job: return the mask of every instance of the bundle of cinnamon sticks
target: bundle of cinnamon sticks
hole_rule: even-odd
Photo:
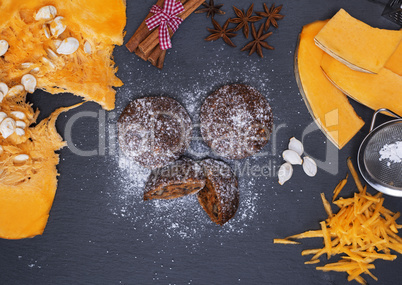
[[[150,12],[131,38],[126,45],[130,52],[135,52],[142,60],[149,61],[152,65],[162,69],[163,67],[166,54],[166,50],[161,50],[159,43],[159,36],[158,27],[150,32],[147,26],[145,20],[151,17],[153,14]],[[206,0],[180,0],[184,7],[184,12],[177,16],[184,20],[202,4]],[[158,0],[156,4],[157,5],[163,8],[164,0]],[[174,32],[169,28],[170,37],[172,37]]]

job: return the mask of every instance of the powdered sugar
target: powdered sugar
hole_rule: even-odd
[[[260,198],[266,190],[262,187],[256,187],[257,180],[267,180],[277,183],[269,177],[275,176],[276,163],[277,157],[272,153],[264,153],[264,159],[254,158],[239,161],[227,160],[238,177],[240,198],[239,208],[233,219],[221,227],[213,223],[199,204],[195,195],[185,197],[172,200],[161,200],[143,201],[143,195],[144,187],[150,172],[127,159],[121,154],[115,157],[111,163],[121,166],[114,170],[115,191],[111,191],[111,196],[116,198],[111,205],[112,213],[121,220],[130,221],[134,230],[147,234],[151,240],[154,236],[164,236],[174,239],[192,239],[194,244],[202,243],[202,238],[221,236],[223,242],[228,236],[258,231],[258,214],[261,209]],[[271,105],[275,100],[270,94],[272,88],[269,83],[272,77],[271,68],[262,69],[254,63],[258,59],[245,56],[242,60],[235,60],[221,56],[221,47],[208,46],[211,56],[206,64],[200,65],[194,62],[190,72],[181,65],[175,63],[171,54],[167,59],[166,66],[162,71],[142,66],[137,69],[132,67],[147,64],[135,57],[120,64],[120,70],[132,75],[118,91],[116,104],[118,117],[126,105],[131,101],[139,97],[161,95],[174,98],[184,106],[191,117],[194,124],[192,141],[186,155],[198,160],[214,156],[211,150],[202,139],[198,125],[201,106],[209,94],[224,85],[232,83],[240,83],[252,86],[262,93]],[[264,172],[264,165],[260,164],[267,164],[271,170],[266,176],[258,178],[252,174],[253,166],[259,166]],[[266,65],[271,65],[274,61],[267,59]],[[283,90],[278,90],[279,95]]]
[[[254,188],[255,184],[254,179],[246,176],[239,177],[240,204],[237,212],[234,217],[222,227],[215,225],[201,207],[195,194],[176,199],[170,200],[157,200],[143,201],[143,196],[145,184],[151,171],[136,164],[122,155],[120,155],[117,162],[119,167],[116,173],[116,185],[119,190],[116,194],[115,198],[117,198],[112,209],[112,213],[116,216],[123,219],[130,220],[136,230],[148,232],[151,238],[154,235],[164,235],[169,238],[195,239],[199,240],[212,234],[212,233],[224,236],[235,233],[240,234],[253,224],[253,220],[258,211],[259,192]]]
[[[402,141],[399,141],[392,144],[387,144],[383,146],[379,152],[380,156],[379,161],[386,160],[387,160],[387,166],[389,166],[393,163],[401,163],[402,161]]]

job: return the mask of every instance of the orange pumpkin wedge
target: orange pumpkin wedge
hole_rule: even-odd
[[[322,59],[321,66],[324,73],[332,83],[349,97],[374,110],[377,110],[381,108],[387,108],[392,110],[402,116],[402,77],[386,68],[381,69],[377,74],[370,74],[353,70],[325,53]]]
[[[321,62],[324,52],[314,44],[314,38],[321,29],[328,21],[317,21],[303,27],[303,29],[299,37],[299,43],[295,59],[295,72],[296,78],[300,91],[308,109],[317,124],[326,136],[340,149],[360,130],[364,123],[356,113],[345,95],[334,86],[324,75],[320,67]]]
[[[383,68],[387,61],[394,52],[402,38],[402,30],[390,30],[374,28],[354,18],[341,8],[335,15],[321,30],[315,37],[315,41],[317,45],[329,54],[352,69],[359,71],[370,73],[377,73]]]
[[[5,0],[0,2],[0,9],[2,16],[0,20],[0,38],[9,42],[9,48],[6,54],[0,58],[0,80],[12,86],[18,84],[24,74],[31,73],[36,77],[39,88],[53,94],[69,92],[82,97],[86,100],[98,102],[105,110],[114,109],[116,91],[112,88],[124,85],[115,75],[117,69],[112,58],[114,47],[123,43],[123,30],[126,23],[125,4],[124,0],[71,0],[67,1],[37,0],[30,1],[20,0]],[[57,9],[57,17],[64,17],[60,21],[67,28],[63,31],[56,26],[57,22],[53,19],[38,19],[34,16],[43,6],[52,5]],[[78,50],[70,54],[59,53],[60,43],[68,38],[75,38],[79,44]]]

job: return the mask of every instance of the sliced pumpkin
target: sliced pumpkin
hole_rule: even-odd
[[[352,69],[364,72],[373,73],[378,73],[384,66],[387,61],[394,52],[402,38],[402,30],[398,31],[374,28],[354,18],[341,8],[336,15],[329,21],[315,37],[316,44],[326,52]]]
[[[399,75],[402,76],[402,40],[396,50],[389,59],[385,65],[385,69],[386,68]]]
[[[325,135],[340,149],[360,130],[364,123],[357,115],[344,94],[335,87],[324,75],[320,67],[321,61],[324,52],[314,44],[314,38],[321,29],[328,21],[317,21],[303,27],[303,29],[299,37],[299,42],[298,49],[296,53],[295,72],[300,91],[307,106],[312,116]]]
[[[321,64],[322,69],[330,81],[340,90],[350,97],[364,105],[374,110],[377,110],[381,108],[387,108],[395,112],[400,115],[402,115],[402,77],[385,68],[381,69],[377,74],[370,74],[352,70],[345,65],[328,55],[324,53]]]
[[[9,42],[9,50],[0,60],[0,79],[10,85],[18,85],[23,74],[32,73],[36,77],[39,88],[53,94],[69,92],[82,97],[89,101],[95,101],[108,110],[114,109],[115,95],[116,91],[112,87],[118,87],[123,85],[122,81],[115,76],[116,70],[112,56],[115,45],[123,44],[123,31],[126,21],[124,0],[73,0],[69,1],[41,0],[28,1],[20,0],[3,0],[0,5],[2,16],[0,20],[0,38]],[[47,19],[34,19],[38,10],[47,5],[53,5],[57,10],[57,16],[65,17],[61,22],[68,28],[59,35],[51,33],[52,23]],[[79,44],[78,50],[71,54],[58,53],[59,42],[71,37],[75,38]]]

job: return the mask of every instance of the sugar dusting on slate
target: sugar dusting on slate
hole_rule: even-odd
[[[214,236],[226,236],[247,233],[249,227],[256,231],[258,227],[253,226],[258,216],[259,208],[264,206],[259,203],[260,196],[266,191],[255,186],[257,178],[252,175],[242,175],[237,168],[244,167],[245,161],[224,160],[231,166],[238,177],[239,182],[240,200],[239,208],[234,218],[221,227],[212,222],[199,204],[196,195],[192,195],[172,200],[159,200],[143,201],[144,186],[151,171],[136,164],[122,154],[113,157],[112,164],[119,165],[115,173],[116,193],[109,193],[117,198],[112,207],[112,213],[119,218],[131,221],[136,230],[149,233],[149,236],[164,235],[169,238],[198,239]],[[177,99],[187,110],[195,126],[191,145],[186,154],[194,159],[199,160],[209,157],[221,158],[212,155],[210,148],[202,141],[198,125],[200,108],[206,97],[212,92],[223,85],[237,82],[252,86],[262,93],[269,102],[274,102],[268,93],[272,90],[269,86],[270,69],[262,70],[255,66],[254,60],[248,58],[241,62],[233,62],[229,59],[223,59],[217,58],[214,63],[208,64],[210,68],[206,70],[198,70],[199,74],[194,77],[177,68],[173,71],[159,72],[157,80],[149,81],[144,74],[133,71],[137,75],[118,91],[118,97],[122,108],[132,100],[142,97],[160,95],[167,96]],[[121,68],[129,70],[129,66],[136,66],[131,62],[123,64]],[[178,84],[161,84],[160,82],[170,82],[173,77]],[[255,159],[251,157],[246,163],[257,163]],[[115,123],[119,115],[117,112],[117,118],[108,123]],[[246,72],[244,68],[245,64],[249,67]],[[277,159],[268,155],[267,159]],[[273,180],[269,177],[263,179]]]
[[[122,155],[121,155],[118,162],[121,176],[119,183],[120,188],[118,194],[119,202],[113,210],[113,214],[122,218],[130,219],[137,228],[148,228],[156,234],[161,233],[169,237],[193,238],[202,237],[209,234],[211,231],[218,232],[223,235],[229,233],[242,233],[248,227],[252,225],[254,217],[257,215],[259,195],[258,190],[254,188],[254,183],[253,178],[247,177],[239,177],[240,205],[235,217],[222,227],[217,226],[211,221],[198,202],[196,195],[191,195],[181,198],[170,200],[159,200],[143,201],[143,196],[145,183],[151,171],[134,163]]]

